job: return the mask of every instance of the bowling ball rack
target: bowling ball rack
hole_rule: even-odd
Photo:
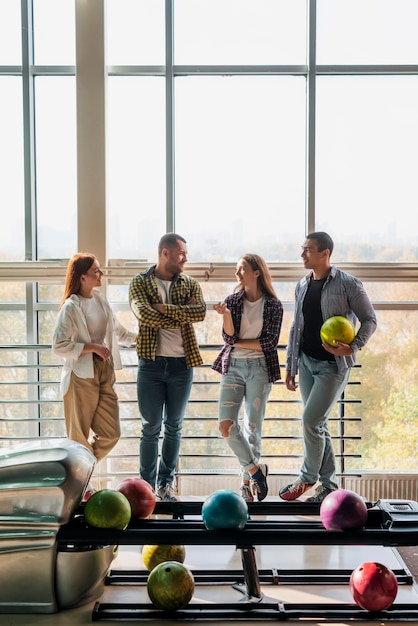
[[[337,619],[391,621],[418,621],[418,603],[395,603],[386,610],[374,613],[365,610],[352,603],[298,604],[266,600],[261,591],[261,583],[274,585],[295,584],[348,584],[351,570],[259,570],[256,563],[255,545],[351,545],[418,546],[418,503],[406,500],[380,500],[376,503],[367,503],[368,517],[365,527],[359,530],[331,531],[324,528],[319,517],[319,505],[300,502],[289,503],[275,502],[249,503],[249,520],[243,530],[206,530],[200,515],[202,502],[157,503],[152,519],[132,522],[124,531],[87,528],[82,511],[69,523],[62,526],[57,534],[57,542],[78,545],[134,545],[153,544],[212,545],[216,546],[233,545],[241,552],[242,570],[200,570],[192,572],[197,584],[229,584],[241,594],[240,600],[232,603],[206,603],[202,605],[191,602],[185,609],[172,613],[158,610],[150,603],[114,603],[96,602],[92,614],[92,621],[111,620],[211,620],[215,619],[230,620],[333,620]],[[110,585],[145,585],[149,572],[118,570],[109,572],[106,583]],[[399,585],[414,585],[413,577],[406,568],[394,570]]]

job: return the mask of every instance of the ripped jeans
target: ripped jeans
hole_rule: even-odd
[[[220,385],[219,410],[219,423],[229,420],[233,422],[229,432],[229,436],[225,438],[229,446],[239,461],[243,480],[250,480],[248,470],[258,464],[261,453],[261,433],[267,401],[273,384],[269,382],[265,358],[258,359],[232,358],[230,360],[227,374],[222,377]],[[239,423],[239,415],[243,400],[245,404],[245,412],[242,428]]]

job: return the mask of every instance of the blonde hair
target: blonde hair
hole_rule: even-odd
[[[263,294],[268,294],[273,297],[277,298],[277,295],[274,289],[271,276],[267,265],[264,259],[256,254],[248,253],[241,256],[240,258],[244,259],[250,266],[253,271],[259,271],[259,275],[257,279],[259,287]],[[238,285],[236,289],[239,289]]]

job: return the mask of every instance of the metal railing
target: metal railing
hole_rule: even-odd
[[[52,355],[51,345],[1,345],[0,352],[3,356],[0,361],[0,441],[3,447],[23,443],[34,439],[57,438],[65,436],[63,404],[58,392],[61,366]],[[206,363],[197,369],[183,425],[182,445],[177,470],[178,476],[209,476],[236,475],[238,471],[236,459],[218,432],[217,411],[219,376]],[[263,439],[263,458],[268,459],[271,475],[297,474],[303,454],[303,440],[301,424],[301,401],[299,397],[285,397],[283,380],[274,383],[267,406]],[[122,435],[118,444],[105,460],[98,464],[98,472],[104,481],[138,473],[138,454],[141,424],[136,398],[136,356],[133,349],[122,349],[124,368],[116,384],[120,405]],[[339,475],[342,480],[350,474],[347,468],[347,459],[361,457],[348,447],[361,438],[352,426],[362,421],[359,415],[347,415],[347,406],[361,404],[361,399],[349,397],[347,393],[342,395],[329,419]],[[219,350],[218,344],[201,346],[202,352]],[[348,384],[352,387],[361,384],[359,380],[350,380]],[[280,345],[278,351],[284,353],[286,346]]]

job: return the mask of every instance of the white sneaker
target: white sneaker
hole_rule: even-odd
[[[306,499],[307,504],[308,503],[317,503],[321,504],[326,497],[328,495],[334,490],[330,488],[326,487],[324,487],[321,483],[316,489],[314,494],[313,496]]]
[[[242,484],[240,488],[240,494],[243,499],[248,503],[248,502],[252,502],[254,501],[254,497],[249,484]]]
[[[179,501],[179,499],[176,495],[175,491],[172,485],[171,484],[167,484],[163,486],[159,486],[156,493],[159,498],[164,502],[175,502]]]

